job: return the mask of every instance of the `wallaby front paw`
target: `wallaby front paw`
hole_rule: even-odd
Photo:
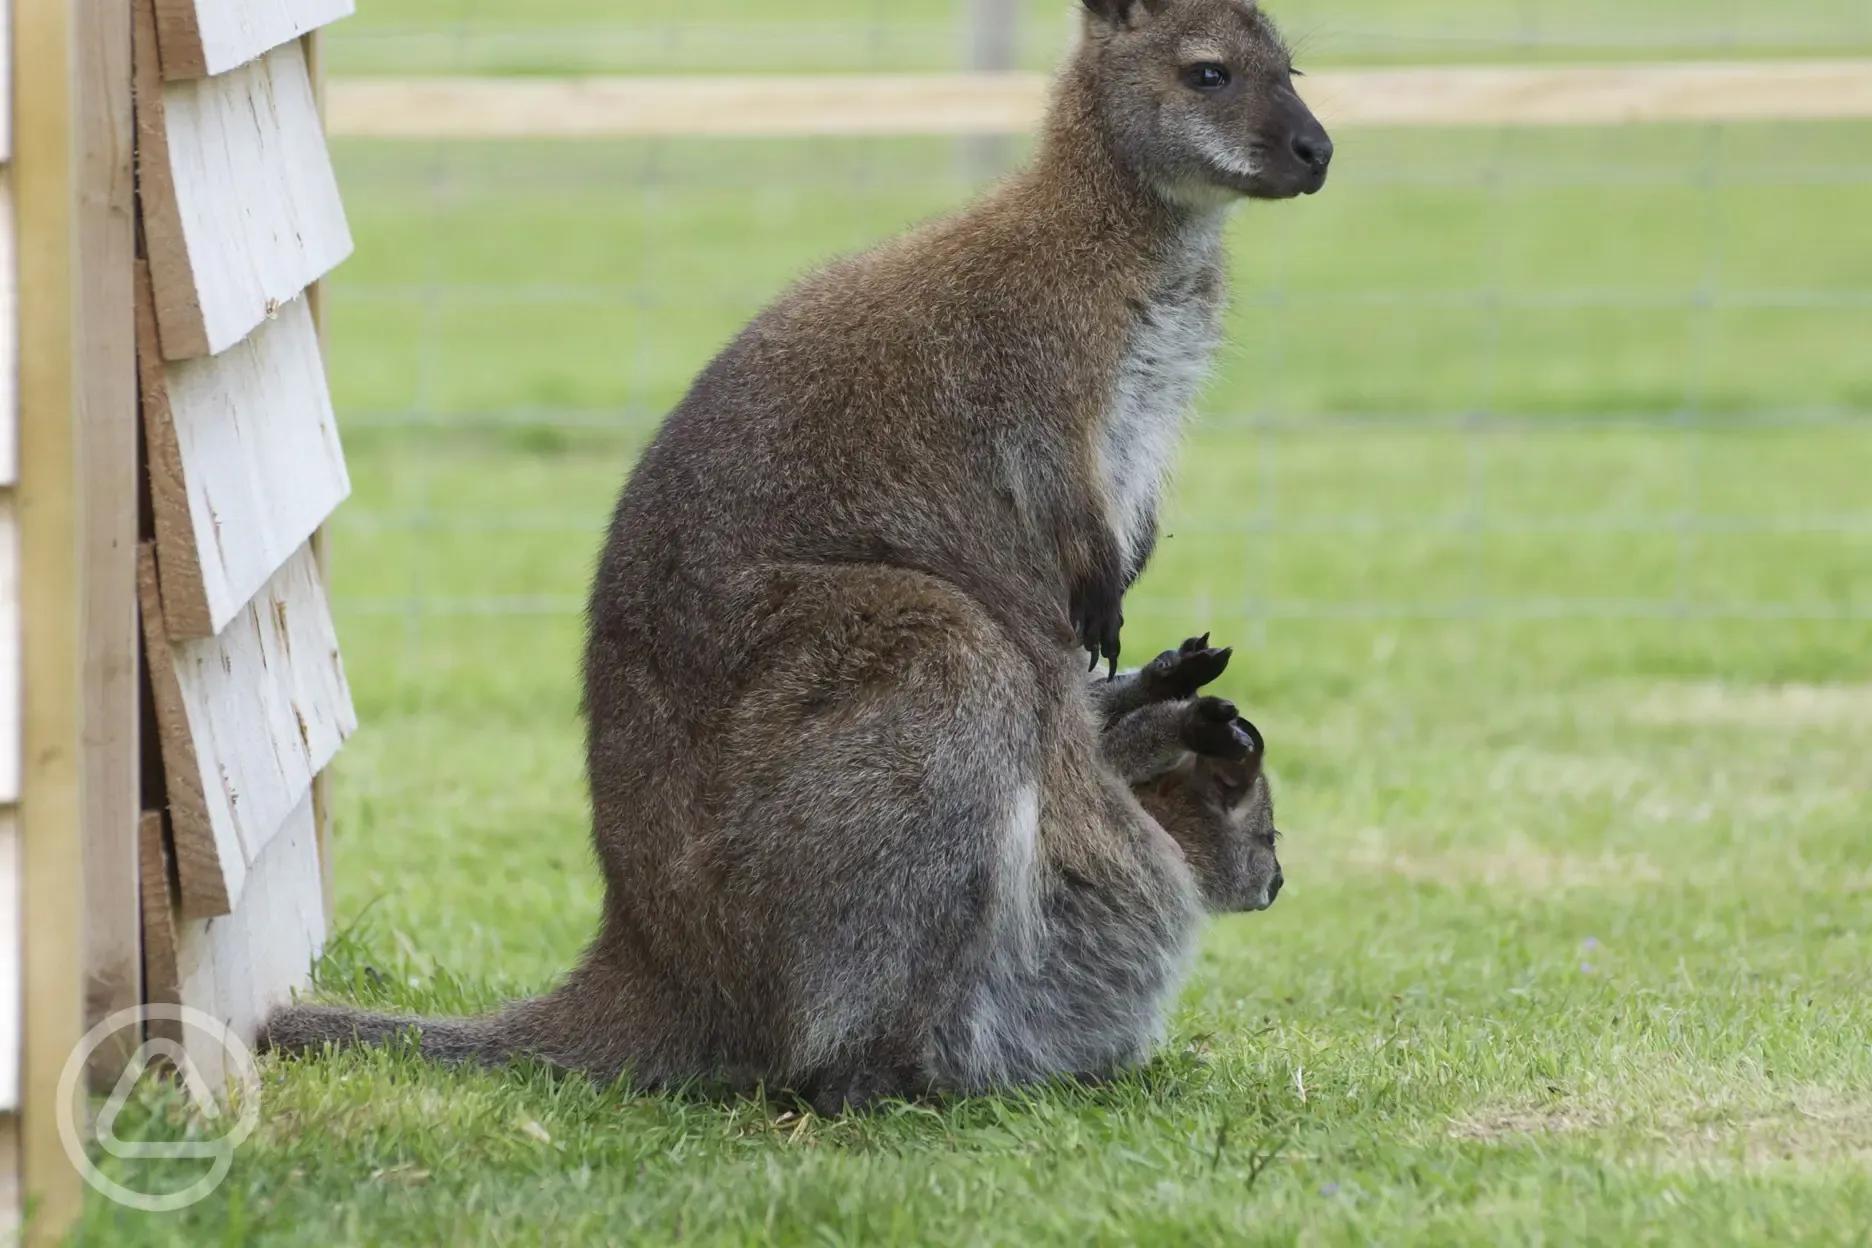
[[[1078,641],[1091,657],[1090,668],[1096,669],[1102,659],[1108,662],[1110,675],[1116,674],[1121,632],[1123,624],[1122,604],[1123,588],[1116,580],[1108,582],[1094,581],[1082,586],[1073,596],[1071,607],[1072,619]]]
[[[1234,704],[1224,699],[1212,697],[1202,697],[1190,704],[1182,723],[1181,738],[1186,746],[1201,756],[1236,761],[1244,759],[1256,750],[1256,737],[1241,718]]]
[[[1149,683],[1149,690],[1153,700],[1178,701],[1195,696],[1199,691],[1219,678],[1226,669],[1232,656],[1232,648],[1210,648],[1208,634],[1185,641],[1178,649],[1163,652],[1145,666],[1142,674]]]

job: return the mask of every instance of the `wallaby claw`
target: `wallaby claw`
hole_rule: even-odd
[[[1073,621],[1077,638],[1090,657],[1088,671],[1095,671],[1103,660],[1109,664],[1109,679],[1116,676],[1123,619],[1121,607],[1122,591],[1115,584],[1103,590],[1087,590],[1074,604]]]

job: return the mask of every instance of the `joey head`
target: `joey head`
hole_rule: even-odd
[[[1263,770],[1267,747],[1261,732],[1224,699],[1199,695],[1199,690],[1221,675],[1231,655],[1228,650],[1211,648],[1205,635],[1159,656],[1139,671],[1094,692],[1106,712],[1107,726],[1101,752],[1132,788],[1140,803],[1178,843],[1197,878],[1206,909],[1213,913],[1265,910],[1273,904],[1285,883],[1275,847],[1278,839],[1269,784]]]
[[[594,844],[605,887],[600,930],[579,965],[552,991],[476,1020],[408,1020],[329,1006],[293,1006],[271,1018],[267,1041],[287,1051],[416,1031],[434,1057],[498,1060],[517,1054],[656,1086],[710,1075],[800,1088],[832,1107],[915,1088],[977,1089],[1115,1068],[1141,1059],[1160,1033],[1206,904],[1253,904],[1261,857],[1214,852],[1165,805],[1154,818],[1102,750],[1115,740],[1085,674],[1086,656],[1117,665],[1124,593],[1148,560],[1184,419],[1221,336],[1224,222],[1234,204],[1319,190],[1332,146],[1295,91],[1289,56],[1264,12],[1242,0],[1086,0],[1083,36],[1060,72],[1031,164],[963,211],[816,272],[775,300],[705,368],[634,467],[615,510],[590,594],[583,695]],[[1254,808],[1256,786],[1195,747],[1234,732],[1233,720],[1190,725],[1191,778],[1223,813]],[[1136,725],[1140,748],[1166,752]]]

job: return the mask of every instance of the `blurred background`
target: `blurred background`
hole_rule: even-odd
[[[1233,224],[1234,296],[1226,349],[1187,448],[1166,542],[1128,606],[1131,659],[1206,629],[1239,648],[1226,685],[1268,733],[1299,869],[1431,874],[1458,855],[1521,845],[1548,884],[1582,870],[1739,871],[1765,820],[1819,879],[1851,854],[1840,830],[1865,813],[1863,770],[1827,752],[1842,728],[1872,725],[1872,122],[1340,129],[1333,181],[1317,199],[1245,208]],[[561,970],[594,917],[576,700],[582,601],[608,510],[635,453],[699,368],[752,314],[803,269],[959,204],[1022,146],[957,139],[339,140],[333,145],[358,251],[330,283],[333,377],[356,493],[335,519],[336,606],[362,725],[340,778],[341,918],[381,900],[373,923],[416,975],[474,966],[488,999]],[[363,0],[327,39],[332,79],[437,75],[888,73],[1054,65],[1077,21],[1071,0]],[[1839,0],[1290,0],[1273,6],[1305,68],[1872,56],[1872,2]],[[1774,750],[1738,748],[1766,730]]]

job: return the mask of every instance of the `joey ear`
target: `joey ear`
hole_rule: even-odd
[[[1265,743],[1260,731],[1245,718],[1237,717],[1233,727],[1249,740],[1250,748],[1243,757],[1236,759],[1202,756],[1196,760],[1197,774],[1215,795],[1225,809],[1232,809],[1244,799],[1261,773],[1264,765]]]

